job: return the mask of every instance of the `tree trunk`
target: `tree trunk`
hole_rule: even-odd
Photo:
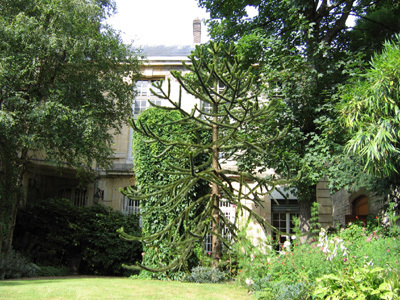
[[[7,254],[12,248],[13,236],[18,210],[22,202],[23,197],[22,182],[25,171],[25,164],[20,162],[26,162],[27,151],[23,150],[19,158],[14,157],[9,153],[2,153],[2,157],[0,159],[3,159],[3,173],[0,178],[0,234],[0,254]]]
[[[6,217],[5,219],[9,219],[4,221],[8,222],[4,224],[3,234],[4,240],[4,241],[0,247],[1,254],[7,254],[12,248],[13,237],[18,209],[19,204],[18,206],[17,200],[15,203],[13,203],[10,211],[9,218]]]
[[[218,268],[221,255],[221,242],[218,237],[220,224],[219,219],[219,187],[216,183],[212,183],[212,196],[210,196],[214,198],[214,207],[212,213],[213,217],[212,226],[212,232],[214,233],[212,236],[212,247],[213,259],[212,268]],[[213,142],[212,151],[212,166],[214,170],[216,176],[218,177],[220,173],[219,156],[219,150],[217,145],[219,130],[217,123],[218,121],[217,112],[218,114],[218,107],[216,102],[213,106],[214,119],[214,123],[212,126],[212,138]]]

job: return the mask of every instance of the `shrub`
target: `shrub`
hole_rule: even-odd
[[[264,289],[259,292],[255,292],[258,299],[267,300],[271,299],[282,300],[303,300],[308,299],[309,295],[307,291],[307,286],[303,283],[293,283],[289,284],[282,281],[272,282]]]
[[[138,216],[132,215],[126,216],[121,213],[100,205],[89,207],[75,207],[67,199],[49,199],[30,204],[20,209],[18,214],[14,237],[14,247],[32,261],[38,265],[58,267],[67,265],[68,260],[77,257],[81,258],[80,273],[102,275],[128,275],[122,267],[123,263],[134,263],[141,258],[141,243],[137,242],[131,243],[121,239],[116,231],[121,227],[125,227],[128,233],[139,234]]]
[[[339,274],[329,274],[317,279],[318,285],[312,295],[319,299],[389,299],[394,300],[399,299],[400,289],[399,281],[400,277],[397,272],[391,272],[379,267],[369,268],[371,267],[366,267],[362,268],[352,269],[344,271]]]
[[[40,276],[48,277],[59,276],[64,276],[68,275],[69,271],[67,267],[63,266],[58,267],[50,266],[40,266],[37,272],[37,275]]]
[[[82,242],[82,261],[81,272],[99,275],[131,275],[133,271],[128,271],[122,267],[122,264],[133,264],[142,259],[142,244],[139,242],[129,242],[119,237],[117,229],[124,227],[125,231],[135,235],[140,234],[139,222],[138,215],[135,214],[125,215],[120,212],[111,210],[111,209],[100,205],[96,205],[85,210],[86,219],[85,230],[85,238]]]
[[[0,278],[1,280],[5,279],[9,279],[25,277],[31,277],[36,276],[37,272],[40,269],[32,263],[29,263],[26,258],[14,251],[10,251],[9,253],[0,257]]]
[[[225,279],[225,273],[221,272],[220,270],[208,267],[203,267],[199,266],[192,269],[191,275],[186,278],[187,282],[206,283],[219,283],[224,281]]]
[[[399,288],[398,280],[400,249],[400,238],[393,234],[394,230],[387,234],[386,228],[369,226],[365,227],[358,224],[350,224],[348,228],[343,229],[334,234],[328,234],[325,230],[321,230],[318,237],[308,244],[297,244],[298,239],[294,235],[286,245],[277,252],[267,245],[256,247],[244,240],[236,244],[239,261],[238,281],[245,285],[260,299],[307,299],[312,297],[313,290],[318,287],[319,292],[313,296],[323,295],[323,291],[336,292],[335,287],[344,285],[340,278],[347,278],[345,283],[348,293],[339,295],[337,299],[350,299],[353,290],[364,289],[382,297],[388,293],[387,289],[395,290]],[[365,277],[365,284],[357,283],[356,277]],[[377,271],[369,272],[372,268],[379,270],[386,270],[384,276]],[[345,274],[341,277],[337,274]]]

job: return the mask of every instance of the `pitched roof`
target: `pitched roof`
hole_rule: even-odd
[[[186,56],[190,55],[191,51],[193,51],[195,47],[192,45],[181,45],[171,46],[160,45],[156,46],[142,46],[143,54],[148,57],[156,56],[158,57],[163,56],[167,57],[178,56],[182,56],[186,57]]]

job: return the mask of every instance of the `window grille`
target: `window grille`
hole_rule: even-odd
[[[140,200],[134,200],[127,198],[129,197],[124,196],[123,203],[122,212],[125,214],[139,214],[139,226],[142,227],[142,218],[140,215]]]
[[[235,223],[235,218],[236,208],[229,202],[225,200],[220,200],[219,203],[219,207],[224,215],[231,223]],[[212,251],[212,235],[208,234],[205,239],[204,242],[204,248],[207,253],[211,253]],[[226,225],[222,229],[222,236],[230,241],[232,241],[232,234]]]
[[[82,207],[86,205],[87,194],[85,190],[77,189],[75,189],[74,197],[73,201],[73,205]]]
[[[66,188],[58,191],[58,197],[61,198],[67,199],[72,202],[73,205],[82,207],[86,206],[87,200],[87,191],[85,190],[74,188]]]

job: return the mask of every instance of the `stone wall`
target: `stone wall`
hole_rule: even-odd
[[[383,199],[379,196],[374,193],[366,191],[365,189],[361,189],[355,192],[350,193],[345,190],[341,190],[332,195],[333,217],[333,221],[334,225],[337,224],[345,225],[345,216],[355,214],[352,208],[353,201],[360,197],[364,195],[368,197],[368,208],[370,216],[375,216],[379,215],[383,207]]]
[[[327,186],[327,181],[319,181],[316,187],[316,197],[317,201],[320,205],[319,218],[319,222],[323,228],[327,228],[332,226],[333,225],[332,202],[332,196],[331,196],[329,188]]]

